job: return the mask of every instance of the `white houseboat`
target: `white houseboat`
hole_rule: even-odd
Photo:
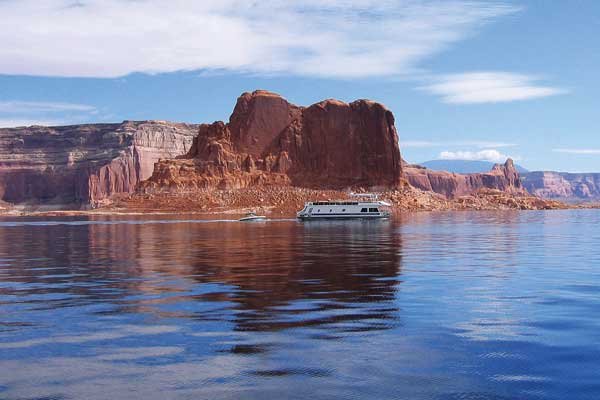
[[[358,218],[375,219],[388,218],[390,215],[389,207],[392,205],[384,201],[377,200],[377,195],[373,194],[353,194],[352,197],[363,198],[363,200],[350,201],[348,200],[307,202],[302,210],[297,213],[298,219],[329,219],[352,218]]]

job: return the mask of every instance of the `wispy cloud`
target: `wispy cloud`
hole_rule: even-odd
[[[0,128],[6,128],[28,126],[36,125],[47,126],[58,126],[67,124],[69,122],[65,121],[56,119],[57,120],[45,119],[20,119],[4,118],[0,118]]]
[[[520,101],[557,95],[567,93],[564,89],[541,85],[535,82],[540,80],[530,76],[505,72],[470,72],[457,74],[444,75],[434,79],[434,82],[420,88],[430,93],[441,97],[443,102],[451,104],[463,104],[486,103]]]
[[[57,102],[43,102],[21,101],[0,101],[0,112],[5,113],[42,113],[65,112],[92,112],[97,111],[95,107],[89,105]]]
[[[0,13],[3,23],[0,33],[0,74],[100,77],[118,77],[137,71],[154,73],[204,69],[264,73],[282,73],[343,78],[405,74],[419,68],[420,62],[471,34],[484,24],[520,10],[507,2],[459,0],[445,2],[434,0],[415,1],[409,0],[272,0],[256,1],[234,0],[173,1],[151,0],[90,0],[75,3],[71,0],[0,0]]]
[[[0,128],[37,125],[50,126],[56,126],[69,124],[84,121],[92,118],[98,118],[98,111],[96,107],[89,105],[64,102],[29,101],[13,100],[4,100],[0,102]]]
[[[557,149],[553,149],[553,152],[562,153],[581,155],[600,155],[600,149],[592,148],[577,148],[579,149],[571,148],[559,148]]]
[[[439,159],[448,160],[461,160],[480,161],[503,162],[509,158],[518,159],[505,154],[495,149],[485,149],[487,150],[475,151],[477,152],[469,151],[444,151],[439,154]]]
[[[465,146],[469,146],[479,148],[494,148],[513,147],[518,145],[514,143],[501,142],[489,141],[412,141],[414,140],[402,141],[401,139],[400,143],[401,147],[406,148],[432,148],[436,147]]]

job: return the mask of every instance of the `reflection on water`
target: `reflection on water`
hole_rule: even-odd
[[[101,218],[0,220],[0,398],[161,398],[170,397],[221,398],[346,398],[479,399],[598,398],[600,394],[600,324],[595,316],[600,302],[599,215],[594,211],[418,214],[395,221],[296,222],[240,223],[232,221],[207,221]]]

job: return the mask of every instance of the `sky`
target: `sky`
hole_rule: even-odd
[[[275,91],[297,105],[308,105],[329,97],[349,102],[362,97],[382,102],[394,113],[403,157],[413,163],[436,159],[469,159],[499,162],[511,157],[527,169],[579,172],[600,172],[600,34],[600,2],[593,0],[563,1],[458,0],[454,1],[373,0],[205,0],[201,2],[176,0],[0,0],[0,127],[31,125],[56,125],[154,119],[190,122],[209,122],[228,119],[237,98],[243,92],[261,89]]]

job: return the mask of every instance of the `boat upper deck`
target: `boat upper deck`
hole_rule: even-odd
[[[316,202],[311,202],[308,204],[315,205],[358,205],[361,203],[357,201],[318,201]]]
[[[366,205],[379,206],[386,206],[390,204],[382,201],[317,201],[313,202],[309,202],[305,205],[314,206],[362,206]]]

